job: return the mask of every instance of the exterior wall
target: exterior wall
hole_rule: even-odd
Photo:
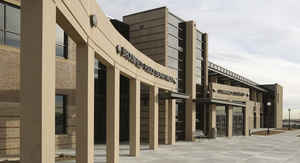
[[[19,155],[20,141],[20,94],[19,96],[20,88],[20,50],[15,48],[3,45],[0,45],[0,134],[0,156],[15,155]],[[69,38],[69,58],[65,59],[62,57],[56,57],[56,94],[61,94],[67,96],[67,135],[56,135],[56,148],[75,148],[75,120],[76,116],[75,95],[75,89],[76,85],[75,81],[76,75],[75,65],[76,57],[75,53],[76,47],[75,43]]]
[[[147,11],[130,15],[124,16],[123,19],[124,23],[128,24],[130,29],[129,36],[130,42],[139,50],[158,63],[162,65],[166,65],[166,54],[165,56],[167,50],[166,46],[167,36],[167,8],[163,7],[164,8],[160,8]]]
[[[276,84],[275,87],[275,97],[274,101],[275,105],[274,111],[275,109],[275,115],[274,119],[275,117],[274,123],[275,121],[275,127],[278,128],[282,128],[283,112],[283,87],[278,84]]]

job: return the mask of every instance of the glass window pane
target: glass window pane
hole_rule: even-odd
[[[56,97],[55,106],[56,104],[55,109],[55,133],[58,134],[64,134],[65,132],[65,110],[64,105],[65,107],[64,100],[64,96],[57,95]]]
[[[168,37],[168,45],[174,48],[178,49],[178,39],[173,36],[169,34]]]
[[[175,68],[173,69],[178,69],[178,60],[175,59],[171,57],[168,57],[168,62],[167,60],[168,66],[168,67]]]
[[[19,35],[20,31],[20,9],[15,8],[7,5],[6,8],[6,31],[12,32],[14,33],[18,33]]]
[[[18,48],[20,47],[20,36],[12,33],[6,32],[6,44],[10,46],[12,46]]]
[[[0,30],[0,44],[4,44],[4,38],[3,31]]]
[[[173,35],[177,37],[178,37],[178,30],[175,26],[168,24],[168,33]]]
[[[58,25],[56,25],[56,44],[60,45],[64,45],[64,32],[62,28]]]
[[[59,56],[64,57],[64,47],[62,46],[56,45],[56,56]]]
[[[174,49],[175,48],[168,47],[168,53],[167,51],[168,55],[168,56],[178,59],[178,50]]]
[[[1,3],[0,5],[0,30],[3,29],[4,29],[4,7]]]

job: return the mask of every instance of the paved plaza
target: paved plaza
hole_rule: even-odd
[[[120,145],[120,163],[203,163],[275,163],[300,163],[300,137],[296,137],[300,134],[300,130],[296,131],[289,131],[281,134],[269,136],[260,136],[238,137],[227,138],[207,139],[201,139],[196,142],[177,142],[176,145],[160,145],[158,150],[154,152],[154,151],[147,149],[147,146],[142,146],[140,157],[128,157],[128,145]],[[101,145],[97,145],[95,148],[95,163],[105,163],[105,146]],[[70,161],[60,162],[61,163],[71,163]],[[63,151],[69,153],[72,151]]]

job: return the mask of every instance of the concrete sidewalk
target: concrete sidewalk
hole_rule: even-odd
[[[121,145],[120,150],[120,163],[203,163],[275,163],[300,163],[300,137],[295,137],[300,134],[300,130],[289,131],[281,134],[269,136],[253,136],[245,137],[241,136],[239,137],[210,139],[201,139],[196,142],[177,142],[176,145],[160,145],[157,151],[148,150],[148,146],[142,146],[142,150],[139,157],[128,157],[128,145]],[[95,163],[105,163],[105,145],[95,146]],[[73,163],[76,161],[66,161],[61,163]],[[69,154],[74,153],[74,151],[64,151],[64,153],[69,152]]]

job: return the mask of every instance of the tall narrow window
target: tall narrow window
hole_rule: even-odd
[[[20,46],[20,9],[7,5],[6,7],[5,18],[6,16],[6,21],[5,25],[6,29],[5,36],[6,44],[12,46],[19,48]]]
[[[58,56],[63,57],[67,59],[68,57],[68,37],[67,35],[59,25],[56,25],[56,56]]]
[[[66,134],[66,96],[62,95],[56,95],[55,108],[55,134],[59,135],[60,134]]]
[[[0,2],[0,44],[4,44],[4,7]]]
[[[0,43],[3,44],[4,44],[18,48],[20,47],[20,8],[16,6],[7,3],[1,2],[0,3]]]

